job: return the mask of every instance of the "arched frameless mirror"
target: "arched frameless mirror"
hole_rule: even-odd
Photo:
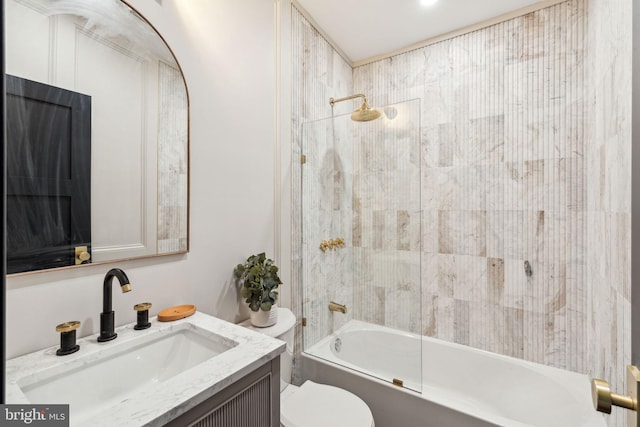
[[[186,252],[188,248],[188,97],[183,75],[172,53],[154,28],[134,10],[119,0],[6,0],[7,145],[7,251],[8,273],[17,273],[151,256]]]

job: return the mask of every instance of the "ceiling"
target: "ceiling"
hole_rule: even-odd
[[[421,6],[421,0],[297,0],[320,28],[344,53],[354,63],[373,57],[390,53],[422,41],[472,25],[506,13],[512,12],[537,3],[549,3],[549,1],[521,0],[440,0],[431,6]]]

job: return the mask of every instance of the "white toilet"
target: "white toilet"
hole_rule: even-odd
[[[290,384],[292,368],[295,317],[289,309],[283,308],[278,308],[278,321],[275,325],[264,328],[258,328],[251,325],[249,319],[239,324],[275,338],[285,341],[287,345],[286,351],[281,354],[281,426],[286,427],[374,427],[375,425],[371,411],[364,401],[352,393],[337,387],[307,381],[299,387]]]

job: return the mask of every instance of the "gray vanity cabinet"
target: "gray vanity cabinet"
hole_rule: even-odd
[[[208,399],[166,424],[166,427],[280,427],[280,357],[276,357]]]

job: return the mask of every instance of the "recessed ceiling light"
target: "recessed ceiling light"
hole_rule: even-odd
[[[421,5],[426,7],[434,5],[439,0],[420,0],[421,4]]]

